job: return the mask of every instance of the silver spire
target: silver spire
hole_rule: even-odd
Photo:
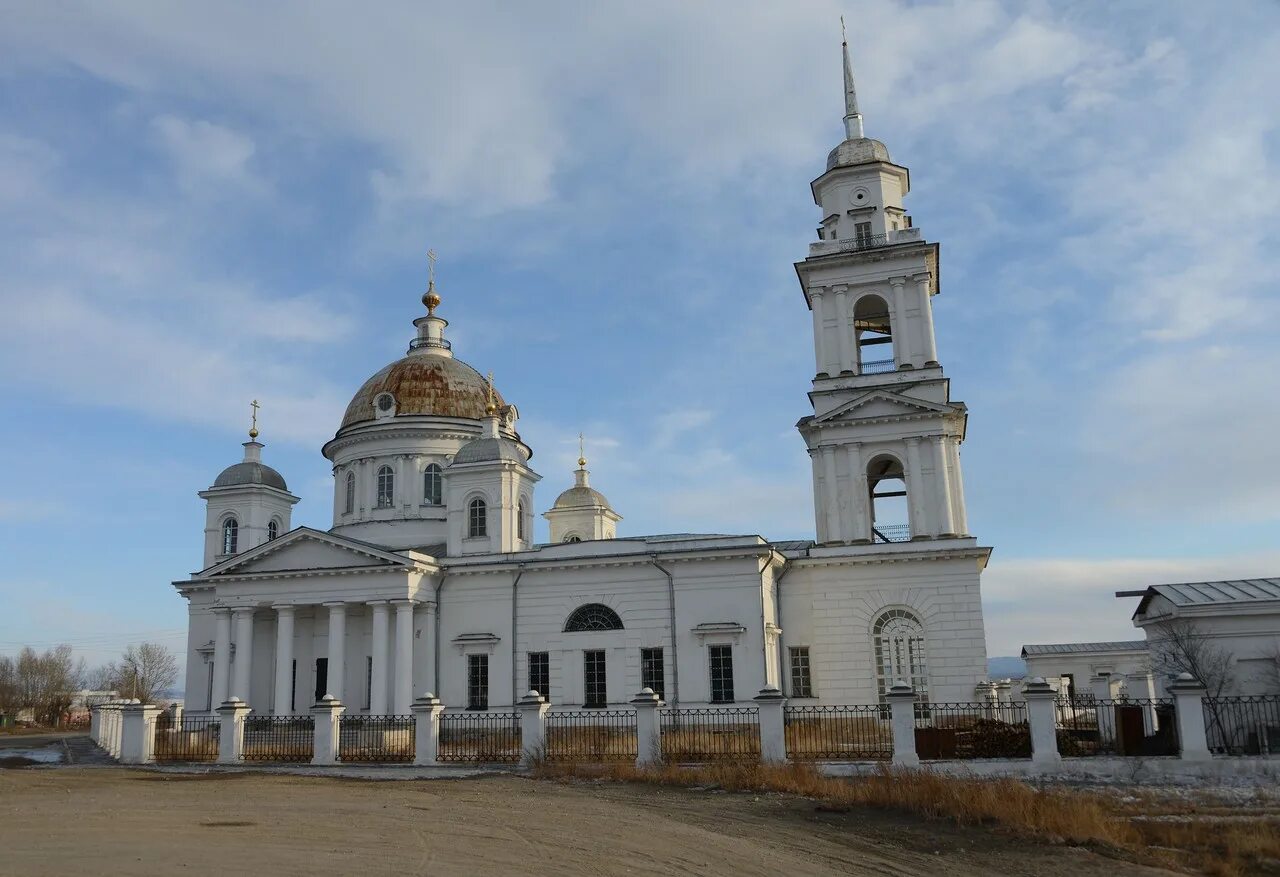
[[[856,92],[849,54],[844,19],[841,15],[843,64],[844,74],[845,98],[845,108],[846,112],[844,118],[847,139],[860,139],[864,137],[863,120],[858,108]]]

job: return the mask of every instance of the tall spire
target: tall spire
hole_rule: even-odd
[[[846,139],[864,139],[863,120],[858,108],[857,98],[848,47],[847,37],[843,15],[841,16],[843,67],[845,94],[845,113],[844,120],[846,132]]]

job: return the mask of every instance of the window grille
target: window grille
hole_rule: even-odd
[[[487,506],[483,499],[477,498],[470,501],[468,508],[468,537],[483,537],[487,535]]]
[[[714,645],[709,647],[710,653],[711,699],[712,703],[730,703],[734,701],[732,650],[732,645]]]
[[[587,604],[575,610],[569,617],[564,628],[565,632],[576,632],[618,630],[624,629],[620,618],[616,612],[607,606],[600,604]]]
[[[473,654],[468,656],[467,697],[467,710],[484,710],[488,708],[488,654]]]
[[[438,464],[432,463],[425,468],[423,477],[424,481],[424,503],[428,505],[441,505],[443,497],[443,488],[442,469]]]
[[[549,703],[550,700],[549,665],[549,652],[530,652],[528,656],[528,689],[537,692]]]
[[[791,688],[790,694],[793,697],[813,697],[811,675],[809,647],[793,647],[789,648],[790,658]]]
[[[859,222],[854,224],[855,235],[855,239],[860,243],[864,244],[869,243],[872,238],[872,224],[869,222]]]
[[[926,645],[923,625],[915,615],[904,609],[889,609],[879,616],[873,626],[874,655],[877,668],[877,684],[880,701],[884,703],[887,690],[898,680],[908,682],[916,691],[918,701],[928,703],[928,673],[926,659]]]
[[[228,518],[223,525],[223,547],[222,554],[227,555],[235,554],[237,552],[238,538],[238,521],[234,518]]]
[[[664,675],[664,656],[662,647],[641,649],[641,666],[642,688],[646,687],[652,689],[659,698],[665,700]]]
[[[278,535],[278,525],[276,521],[273,520],[268,523],[267,534],[268,541],[276,539]]]
[[[354,473],[348,472],[346,477],[345,492],[345,503],[344,507],[346,515],[354,512],[355,496],[355,477]]]
[[[603,707],[607,705],[606,667],[606,654],[604,650],[588,650],[583,652],[584,658],[584,706],[591,707]]]
[[[394,474],[390,466],[381,466],[377,472],[377,486],[376,507],[381,508],[390,508],[394,503]]]
[[[517,538],[523,541],[526,537],[526,505],[523,499],[518,502],[517,517]]]

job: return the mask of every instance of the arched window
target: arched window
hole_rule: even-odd
[[[483,537],[487,535],[487,505],[483,499],[475,498],[468,503],[468,537]]]
[[[224,521],[222,529],[222,555],[229,555],[237,553],[238,539],[238,521],[233,516]]]
[[[567,619],[564,632],[583,632],[594,631],[623,630],[623,625],[619,616],[614,610],[602,604],[586,604],[575,610]]]
[[[268,523],[267,534],[268,541],[276,539],[279,534],[279,525],[277,521],[273,519]]]
[[[394,473],[390,466],[384,465],[377,470],[377,484],[376,507],[381,508],[391,508],[394,503]]]
[[[565,543],[579,543],[583,540],[576,534],[572,534],[565,537],[563,541]]]
[[[521,499],[518,504],[517,513],[517,538],[520,540],[526,540],[526,504],[524,499]]]
[[[872,627],[878,691],[882,702],[889,687],[898,681],[906,682],[914,688],[919,702],[928,703],[928,676],[924,627],[918,618],[908,610],[895,608],[884,611],[875,621]]]
[[[424,503],[428,505],[442,505],[443,490],[442,469],[438,464],[432,463],[425,468],[423,476],[423,489]]]
[[[868,294],[857,301],[854,311],[854,328],[859,374],[872,374],[890,372],[896,369],[891,318],[888,305],[882,297]]]
[[[345,502],[344,507],[346,515],[354,512],[355,496],[355,476],[353,472],[348,472],[346,477],[345,488]]]
[[[867,471],[873,542],[905,542],[911,539],[908,498],[904,473],[901,462],[892,456],[882,455],[873,458],[868,464]]]

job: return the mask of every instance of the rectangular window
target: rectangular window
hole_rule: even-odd
[[[549,672],[549,652],[530,652],[528,656],[528,689],[537,692],[548,702],[550,701]]]
[[[319,703],[328,691],[328,682],[327,678],[328,664],[328,658],[319,658],[315,660],[315,696],[314,703]]]
[[[711,687],[711,703],[734,703],[732,645],[714,645],[709,647]]]
[[[372,669],[373,665],[372,656],[366,656],[366,681],[363,708],[365,710],[371,709],[372,679]]]
[[[603,707],[607,705],[606,675],[606,654],[604,650],[589,650],[584,652],[584,706],[591,707]]]
[[[664,657],[662,648],[641,648],[641,664],[642,688],[646,687],[652,689],[659,698],[665,700],[664,679]]]
[[[813,697],[811,676],[809,647],[791,647],[789,651],[790,659],[790,671],[791,687],[790,696],[804,698]]]
[[[484,710],[488,708],[488,654],[472,654],[467,656],[468,660],[467,675],[467,710]]]
[[[859,222],[854,225],[855,231],[855,239],[860,243],[866,244],[870,242],[872,238],[872,226],[870,222]]]

